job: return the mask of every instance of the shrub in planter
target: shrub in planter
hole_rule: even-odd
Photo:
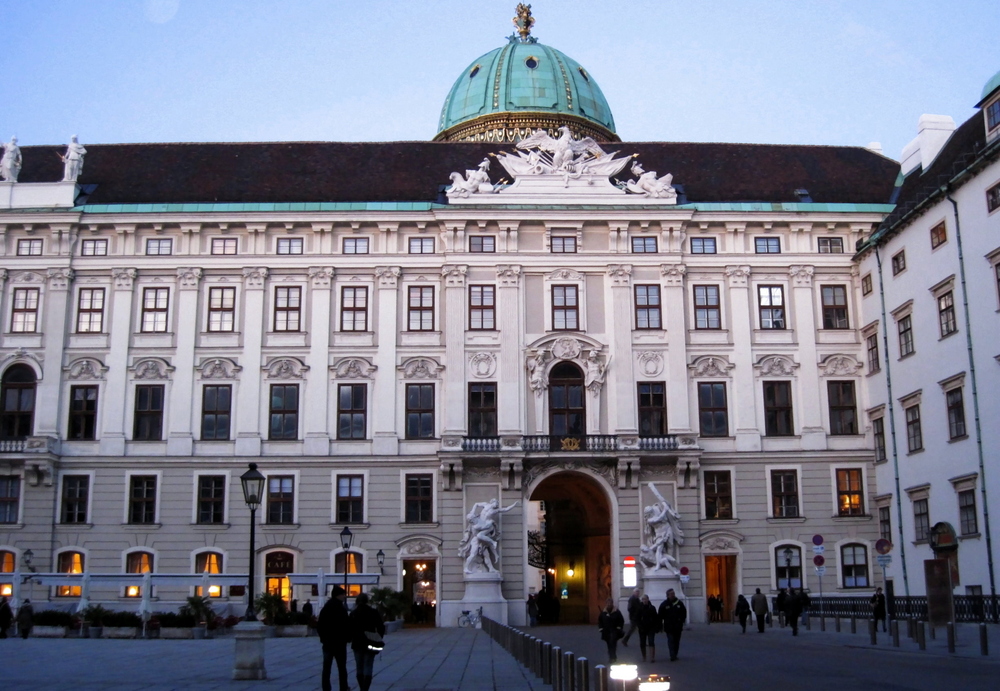
[[[192,615],[195,619],[197,624],[206,623],[214,619],[215,615],[214,611],[211,606],[209,598],[202,596],[192,596],[187,598],[187,604],[182,607],[180,611],[183,614],[187,614]]]
[[[159,622],[160,628],[193,628],[196,624],[195,618],[192,614],[186,613],[163,612],[154,615]]]
[[[103,626],[104,617],[112,612],[98,604],[93,604],[84,609],[81,614],[83,621],[93,627],[99,627]]]
[[[103,620],[104,627],[121,628],[141,628],[142,624],[142,619],[136,612],[112,611],[104,615]]]
[[[230,615],[225,618],[224,623],[225,628],[229,629],[235,626],[240,623],[243,619],[235,615]]]
[[[263,620],[266,625],[276,625],[278,616],[286,612],[285,602],[280,595],[271,593],[260,594],[255,600],[254,603],[255,610],[262,616]]]
[[[33,622],[34,626],[70,627],[74,627],[74,616],[68,612],[56,610],[42,610],[34,613]]]
[[[388,587],[373,589],[371,593],[371,602],[387,622],[394,620],[403,616],[410,606],[410,600],[403,592],[394,590]]]

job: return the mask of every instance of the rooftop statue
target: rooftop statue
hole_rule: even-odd
[[[466,516],[466,529],[459,550],[459,556],[465,558],[464,573],[469,574],[482,572],[497,573],[496,565],[499,558],[499,514],[508,512],[518,505],[517,501],[507,507],[500,507],[498,500],[494,498],[487,502],[477,502]]]
[[[488,157],[480,163],[477,170],[466,170],[466,177],[457,172],[453,172],[450,176],[452,184],[446,193],[449,198],[458,197],[468,197],[473,194],[489,194],[497,191],[491,181],[487,172],[490,165]]]
[[[7,182],[16,182],[22,166],[22,157],[20,149],[17,145],[17,136],[11,138],[10,142],[2,145],[4,150],[3,156],[0,159],[0,180]]]
[[[64,163],[64,176],[63,181],[69,181],[76,182],[83,169],[84,155],[88,152],[78,141],[77,135],[73,135],[69,144],[68,143],[66,154],[59,156]]]
[[[559,138],[554,138],[541,128],[533,134],[517,143],[516,147],[521,150],[514,154],[501,153],[497,159],[512,176],[540,175],[553,174],[563,176],[566,180],[578,178],[585,175],[612,176],[624,169],[629,159],[615,159],[616,152],[608,155],[591,137],[575,140],[568,126],[561,126]]]
[[[645,523],[644,533],[645,543],[640,549],[640,560],[648,571],[666,571],[675,575],[680,573],[676,558],[672,553],[684,542],[684,536],[680,526],[680,514],[672,508],[670,504],[656,488],[652,482],[648,486],[659,501],[645,507],[643,512]]]
[[[657,179],[657,173],[653,171],[646,172],[638,162],[634,161],[630,171],[639,179],[629,180],[626,184],[626,190],[631,193],[655,198],[676,199],[677,195],[676,191],[671,184],[673,176],[669,173]]]
[[[510,37],[511,41],[519,41],[523,43],[534,43],[538,41],[535,38],[530,36],[530,32],[536,20],[531,16],[531,4],[518,3],[516,7],[516,15],[512,20],[516,30],[514,34]]]

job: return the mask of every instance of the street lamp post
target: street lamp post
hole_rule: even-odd
[[[377,562],[380,570],[380,575],[384,574],[383,569],[385,559],[385,552],[380,548],[376,555]]]
[[[29,548],[22,552],[22,560],[25,566],[32,575],[24,578],[21,582],[29,582],[29,600],[34,599],[33,589],[34,583],[34,578],[33,574],[36,572],[36,568],[32,565],[33,551]]]
[[[340,534],[344,555],[344,590],[348,591],[348,576],[350,551],[353,539],[353,533],[346,525]]]
[[[261,502],[265,481],[264,475],[259,472],[255,463],[249,463],[249,470],[240,477],[245,501],[250,510],[250,536],[248,593],[248,602],[244,621],[257,621],[254,606],[255,551],[255,513]]]

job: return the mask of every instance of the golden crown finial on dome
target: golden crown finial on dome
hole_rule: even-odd
[[[520,37],[521,42],[530,42],[530,32],[535,20],[531,15],[531,4],[518,3],[516,7],[516,15],[512,20]]]

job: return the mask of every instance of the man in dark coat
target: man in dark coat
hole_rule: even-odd
[[[6,597],[2,597],[0,600],[0,638],[7,638],[7,631],[10,627],[13,620],[13,613]]]
[[[639,613],[641,606],[641,601],[640,597],[641,589],[635,588],[627,603],[627,612],[629,620],[629,626],[622,640],[622,644],[627,647],[628,641],[630,637],[636,630],[638,626]]]
[[[802,597],[794,588],[790,588],[788,597],[785,602],[787,618],[792,630],[793,637],[798,635],[799,616],[801,616],[803,605]]]
[[[350,618],[353,632],[352,647],[355,657],[357,679],[359,683],[360,691],[369,691],[373,677],[373,667],[375,658],[378,653],[369,647],[370,640],[367,633],[376,633],[381,637],[385,635],[385,628],[381,615],[373,608],[369,606],[369,598],[367,594],[362,593],[357,596],[355,609],[351,613]]]
[[[780,588],[776,597],[775,604],[775,608],[779,615],[779,617],[786,617],[786,608],[787,594],[785,588]]]
[[[323,691],[333,691],[330,679],[333,659],[336,659],[339,676],[340,691],[350,691],[348,680],[346,646],[352,639],[352,631],[346,604],[347,594],[343,587],[334,586],[331,597],[321,610],[318,621],[317,630],[323,649],[323,665],[321,681]]]
[[[617,642],[623,635],[624,619],[620,611],[615,606],[613,598],[607,598],[605,608],[600,614],[598,624],[601,638],[605,641],[608,651],[610,663],[613,664],[617,661]]]
[[[19,633],[23,639],[27,639],[29,636],[33,627],[33,608],[29,599],[25,599],[23,603],[18,610],[16,617],[16,621]]]
[[[650,653],[650,662],[655,662],[655,634],[659,632],[661,625],[659,615],[655,606],[649,602],[648,595],[643,594],[641,600],[638,617],[638,626],[640,645],[640,649],[643,661],[646,661],[647,646]]]
[[[680,639],[687,616],[686,608],[683,602],[677,598],[673,589],[667,589],[667,598],[659,607],[658,613],[662,623],[662,627],[667,637],[668,649],[670,661],[676,661],[678,656]]]
[[[755,593],[752,597],[750,602],[756,621],[759,634],[765,632],[765,624],[768,608],[767,597],[761,593],[760,588],[757,588]]]
[[[880,619],[882,622],[883,628],[883,632],[887,631],[886,620],[886,599],[881,587],[878,587],[871,599],[871,604],[873,608],[873,616],[876,630]]]

